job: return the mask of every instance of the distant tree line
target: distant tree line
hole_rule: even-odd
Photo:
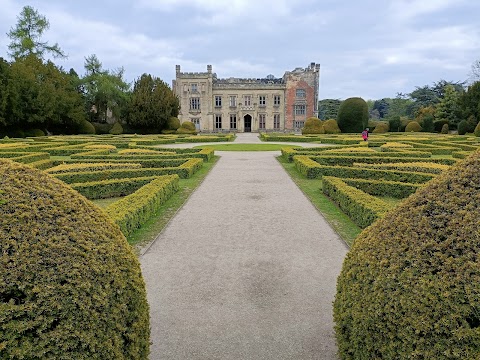
[[[419,123],[423,131],[430,132],[440,132],[445,123],[452,130],[457,130],[461,134],[468,132],[473,132],[480,119],[480,77],[478,69],[480,66],[477,61],[472,67],[472,82],[468,85],[464,82],[455,82],[440,80],[431,86],[427,85],[415,88],[411,93],[406,94],[398,93],[395,98],[385,98],[367,101],[370,120],[384,121],[389,123],[390,131],[404,131],[408,122],[415,121]],[[323,120],[330,119],[337,119],[338,114],[342,101],[338,99],[324,99],[319,101],[319,118]]]
[[[80,77],[74,69],[67,71],[50,60],[46,60],[47,54],[56,59],[67,57],[58,44],[51,45],[42,41],[42,35],[49,27],[49,21],[31,6],[25,6],[19,16],[17,24],[8,32],[11,42],[8,47],[9,60],[0,57],[0,134],[19,137],[46,134],[72,134],[90,132],[85,129],[94,129],[98,132],[107,132],[115,122],[121,123],[123,129],[138,132],[159,132],[170,127],[171,119],[178,117],[179,107],[179,100],[167,84],[160,79],[148,74],[142,74],[132,85],[124,80],[124,68],[113,70],[104,69],[101,62],[95,54],[86,57],[84,64],[84,75]]]

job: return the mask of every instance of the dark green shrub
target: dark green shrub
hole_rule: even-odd
[[[196,130],[195,126],[192,122],[188,121],[186,121],[181,124],[181,125],[177,130],[176,132],[179,134],[196,134]]]
[[[474,132],[474,134],[476,137],[480,137],[480,121],[476,126]]]
[[[145,288],[137,258],[116,224],[93,204],[63,183],[36,169],[9,161],[0,159],[0,180],[3,192],[0,196],[0,256],[2,267],[0,274],[0,359],[147,359],[149,351],[149,312]]]
[[[313,117],[311,117],[306,120],[304,127],[302,129],[302,134],[324,134],[325,130],[320,119]]]
[[[401,120],[400,116],[395,116],[388,119],[389,127],[389,131],[392,132],[400,132],[402,127]]]
[[[428,114],[423,118],[423,122],[422,131],[425,132],[434,132],[435,130],[434,122],[434,118],[432,115]]]
[[[38,137],[45,136],[45,132],[40,129],[36,128],[34,129],[30,129],[25,131],[25,136],[30,137]]]
[[[449,121],[445,119],[441,119],[443,120],[436,120],[433,122],[434,126],[434,131],[437,132],[441,132],[441,131],[445,124],[449,125]]]
[[[180,121],[177,117],[170,117],[167,124],[167,130],[176,130],[181,127]]]
[[[95,130],[95,134],[109,134],[110,129],[111,131],[112,126],[111,124],[105,123],[92,122],[93,127],[94,125]]]
[[[95,127],[88,121],[84,120],[79,124],[78,131],[79,134],[95,134]]]
[[[440,134],[448,134],[449,132],[449,126],[446,122],[446,124],[443,124],[443,125],[440,132],[442,133]]]
[[[422,131],[422,128],[418,122],[414,121],[410,121],[406,126],[405,128],[405,132],[418,132]]]
[[[339,129],[336,119],[330,119],[323,122],[323,126],[326,134],[334,134],[341,133],[340,127]]]
[[[337,292],[334,304],[334,314],[337,341],[341,359],[480,359],[480,268],[478,260],[480,249],[480,228],[477,223],[480,212],[480,150],[466,160],[454,166],[433,180],[361,233],[356,239],[345,260],[337,284]]]
[[[119,135],[123,133],[123,129],[122,125],[118,122],[116,122],[110,130],[109,133],[113,135]]]
[[[457,128],[458,130],[458,135],[465,135],[468,131],[469,125],[467,121],[465,120],[461,120],[463,121],[460,121]]]
[[[340,129],[342,133],[361,133],[364,129],[368,127],[368,122],[369,116],[367,103],[361,98],[357,97],[353,97],[347,99],[341,103],[337,117],[337,122]]]

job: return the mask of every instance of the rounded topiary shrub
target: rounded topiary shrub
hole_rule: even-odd
[[[325,130],[322,124],[321,120],[315,117],[311,117],[306,120],[304,127],[302,129],[302,134],[324,134]]]
[[[7,160],[0,159],[0,263],[0,359],[147,359],[149,351],[149,312],[145,288],[137,258],[118,227],[97,207],[62,182],[36,169]]]
[[[457,131],[458,129],[458,135],[465,135],[468,131],[469,125],[467,121],[465,120],[463,120],[458,123]]]
[[[368,121],[369,117],[368,108],[368,104],[362,98],[358,97],[353,97],[345,100],[340,105],[337,117],[337,122],[340,129],[342,133],[361,133],[364,129],[368,127]]]
[[[377,122],[375,129],[371,132],[376,133],[387,133],[389,129],[389,123],[387,122]]]
[[[40,137],[45,136],[45,132],[43,130],[36,128],[32,129],[30,129],[24,132],[27,137]]]
[[[94,134],[96,133],[95,128],[93,125],[93,124],[86,120],[82,121],[81,121],[78,127],[78,133],[81,134]]]
[[[116,122],[109,131],[110,134],[114,135],[118,135],[123,134],[123,129],[122,125],[118,122]]]
[[[336,119],[329,119],[325,121],[324,120],[323,125],[324,129],[326,134],[334,134],[341,133],[340,127],[339,129]]]
[[[189,121],[186,121],[181,124],[181,126],[177,129],[177,133],[182,134],[196,134],[196,131],[195,124]]]
[[[449,126],[446,122],[446,124],[443,124],[443,125],[440,132],[442,133],[440,134],[448,134],[449,132]]]
[[[480,137],[480,121],[476,126],[474,132],[474,134],[476,137]]]
[[[180,121],[177,117],[170,117],[167,123],[167,130],[176,130],[181,127]]]
[[[334,314],[337,341],[342,359],[480,359],[480,229],[479,225],[480,203],[480,150],[440,175],[365,230],[357,237],[344,262],[342,270],[337,282],[337,292],[334,304]]]
[[[414,121],[410,121],[406,126],[405,128],[405,132],[421,132],[422,130],[422,128],[418,122]]]

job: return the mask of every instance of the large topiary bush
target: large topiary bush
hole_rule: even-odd
[[[367,103],[362,98],[358,97],[353,97],[347,99],[341,103],[337,117],[337,122],[340,129],[342,133],[361,133],[364,129],[368,127],[368,122],[369,116]]]
[[[325,134],[325,130],[322,124],[321,120],[315,117],[311,117],[306,120],[304,127],[302,129],[302,134]]]
[[[387,133],[389,130],[389,123],[387,122],[378,122],[376,125],[375,130],[374,128],[373,133]]]
[[[195,124],[189,121],[186,121],[181,124],[181,125],[177,130],[176,132],[179,134],[196,134],[196,131]]]
[[[110,134],[114,135],[118,135],[123,134],[123,129],[122,125],[118,122],[116,122],[109,131]]]
[[[334,134],[341,133],[340,127],[339,129],[336,119],[329,119],[325,121],[322,124],[324,128],[326,134]]]
[[[443,125],[440,132],[442,134],[448,134],[449,132],[449,125],[447,124],[443,124]]]
[[[458,132],[458,135],[465,135],[468,131],[469,125],[467,121],[465,120],[461,120],[463,121],[460,121],[457,128]]]
[[[78,127],[78,133],[81,134],[95,134],[96,132],[95,128],[93,125],[93,124],[86,120],[82,120],[84,121],[81,121]]]
[[[0,158],[0,240],[0,359],[147,359],[149,351],[149,316],[145,288],[137,258],[118,227],[97,207],[60,181],[38,170]]]
[[[476,137],[480,137],[480,121],[476,126],[474,132],[474,134]]]
[[[177,117],[170,117],[167,123],[167,130],[176,130],[181,126],[180,121]]]
[[[360,234],[355,241],[345,260],[337,284],[337,292],[334,304],[337,342],[341,359],[480,359],[480,231],[479,223],[480,207],[480,150],[467,159],[440,175]]]
[[[421,132],[422,130],[422,128],[418,122],[414,121],[410,121],[406,126],[405,128],[405,132]]]

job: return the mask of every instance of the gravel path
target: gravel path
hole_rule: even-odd
[[[221,157],[204,181],[140,259],[150,305],[152,334],[151,359],[336,359],[336,349],[333,331],[332,306],[337,278],[347,247],[289,177],[275,158],[278,152],[217,152]]]

